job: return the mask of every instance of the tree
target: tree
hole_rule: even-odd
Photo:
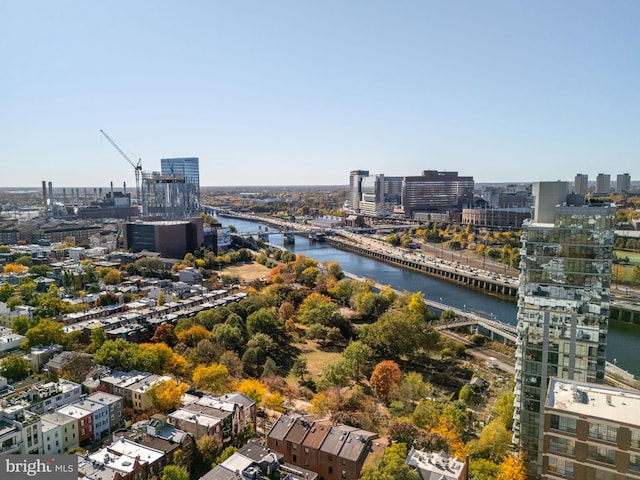
[[[115,305],[119,303],[119,297],[112,292],[105,292],[98,297],[95,302],[96,307],[104,306]]]
[[[267,387],[263,381],[255,379],[245,379],[236,386],[236,390],[241,393],[247,396],[256,402],[256,404],[260,404],[264,396],[267,392]]]
[[[225,366],[217,363],[215,363],[208,366],[200,365],[195,368],[193,374],[192,379],[195,385],[200,389],[207,390],[216,393],[221,392],[223,387],[228,381],[228,371]]]
[[[102,280],[105,285],[117,285],[121,283],[121,272],[116,269],[112,268],[107,270],[105,274],[103,275]]]
[[[185,382],[178,384],[173,378],[165,381],[155,383],[148,389],[147,393],[151,400],[153,406],[165,414],[178,408],[182,405],[182,397],[189,387]]]
[[[379,397],[385,401],[387,401],[389,393],[393,387],[399,385],[402,377],[399,365],[395,362],[390,360],[386,360],[377,364],[372,373],[370,380],[371,386],[373,390]]]
[[[500,470],[498,474],[495,478],[497,480],[526,480],[527,474],[524,464],[520,455],[507,455],[500,465]]]
[[[90,344],[87,351],[94,352],[102,346],[107,340],[106,334],[102,328],[96,328],[91,331],[90,340]]]
[[[187,470],[184,466],[172,465],[168,465],[164,467],[162,475],[161,480],[189,480],[189,474]]]
[[[362,375],[367,373],[368,365],[373,355],[372,349],[367,345],[360,341],[352,341],[341,354],[348,368],[353,379],[357,382],[359,381]]]
[[[271,308],[262,308],[247,317],[246,326],[249,335],[254,335],[260,333],[265,334],[277,341],[283,333],[284,323],[275,310]]]
[[[392,420],[389,425],[388,436],[391,441],[398,443],[403,443],[406,445],[412,445],[418,433],[418,429],[406,418],[397,418],[399,419]]]
[[[505,427],[501,419],[496,418],[483,428],[478,440],[469,443],[470,454],[478,455],[493,461],[499,461],[506,453],[510,447],[512,439],[512,434]]]
[[[176,335],[174,330],[174,326],[169,323],[164,323],[157,327],[153,337],[151,338],[151,342],[158,343],[164,343],[170,347],[174,347],[178,343],[178,339]]]
[[[297,317],[300,322],[304,324],[310,324],[317,323],[326,326],[336,326],[339,321],[338,306],[327,296],[316,293],[312,293],[306,297],[299,308]]]
[[[21,356],[9,356],[4,359],[0,365],[0,374],[10,380],[17,381],[26,378],[29,374],[31,370],[29,362]]]
[[[185,344],[189,347],[195,347],[201,340],[210,338],[211,333],[207,329],[200,325],[194,325],[186,330],[178,331],[176,335],[178,342],[181,342]]]
[[[41,319],[39,323],[25,332],[26,340],[26,347],[28,348],[39,345],[62,344],[64,343],[64,333],[62,328],[62,324],[57,322],[46,319]]]
[[[292,374],[300,378],[303,383],[304,381],[304,376],[309,373],[307,366],[307,359],[299,357],[294,361],[291,371]]]
[[[469,466],[469,470],[470,478],[475,478],[479,480],[494,480],[498,474],[500,470],[500,466],[494,462],[490,460],[482,458],[473,458],[470,462]]]
[[[508,430],[512,429],[513,422],[514,406],[514,393],[510,392],[505,392],[500,395],[496,401],[494,408],[494,412],[503,422],[505,426]]]
[[[407,446],[403,443],[397,443],[388,447],[385,452],[382,459],[376,469],[368,465],[362,468],[361,480],[419,480],[419,476],[418,472],[412,469],[405,461],[407,454]]]
[[[212,436],[208,435],[203,435],[196,443],[196,447],[200,458],[203,464],[207,466],[207,468],[213,468],[220,451],[220,447],[218,443]]]

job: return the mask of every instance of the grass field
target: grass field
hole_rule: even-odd
[[[640,253],[623,251],[619,250],[615,250],[614,253],[619,259],[628,258],[630,262],[631,263],[635,265],[640,265]]]
[[[267,277],[269,275],[270,269],[256,262],[252,262],[251,264],[235,265],[225,267],[219,274],[238,277],[243,281],[251,282],[256,279]]]

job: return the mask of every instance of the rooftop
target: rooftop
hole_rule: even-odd
[[[618,389],[601,385],[579,382],[564,379],[554,378],[550,380],[546,404],[546,408],[567,412],[629,425],[640,425],[640,392],[635,391]]]

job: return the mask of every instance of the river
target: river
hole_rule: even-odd
[[[336,261],[342,266],[343,270],[362,277],[370,278],[383,285],[391,285],[395,290],[414,292],[420,291],[428,299],[497,319],[506,323],[516,325],[517,306],[514,298],[499,297],[471,289],[437,278],[404,269],[352,253],[339,250],[321,242],[310,242],[306,237],[296,236],[296,243],[285,247],[298,254],[302,254],[320,261]],[[640,365],[638,351],[640,344],[640,326],[613,320],[609,321],[607,360],[640,377]],[[221,217],[220,220],[225,226],[232,225],[240,232],[258,232],[259,226],[263,230],[269,228],[254,222]],[[283,236],[279,234],[270,234],[269,243],[283,247]]]

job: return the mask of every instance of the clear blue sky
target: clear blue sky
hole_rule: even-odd
[[[627,173],[639,181],[640,172],[640,1],[624,1],[353,1],[349,0],[293,1],[1,0],[0,15],[0,186],[38,186],[42,180],[53,181],[54,187],[134,184],[133,170],[98,131],[103,128],[135,162],[140,156],[144,170],[159,170],[161,157],[199,156],[202,185],[294,185],[347,184],[349,171],[359,168],[388,175],[417,175],[424,169],[451,170],[474,177],[477,182],[502,181],[573,180],[574,174]]]

